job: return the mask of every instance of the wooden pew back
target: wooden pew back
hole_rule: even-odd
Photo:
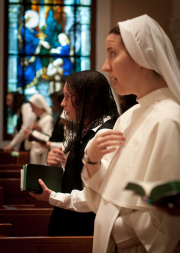
[[[93,237],[30,237],[22,238],[24,237],[14,238],[10,238],[4,237],[5,238],[0,237],[0,243],[1,253],[53,253],[92,253],[92,245]]]
[[[39,207],[45,208],[49,208],[52,206],[47,202],[39,201],[29,195],[29,192],[23,191],[20,190],[20,178],[0,178],[0,187],[3,187],[3,203],[4,205],[23,204],[34,204],[36,207],[41,208]]]
[[[11,223],[13,226],[13,236],[47,236],[48,232],[48,228],[49,222],[51,215],[53,209],[51,208],[13,208],[11,209],[0,209],[0,223]]]
[[[29,152],[27,151],[21,151],[19,152],[19,156],[17,157],[12,156],[10,152],[0,151],[0,164],[21,164],[23,165],[29,163]]]
[[[9,237],[12,236],[13,231],[13,227],[12,224],[8,223],[0,223],[0,237],[5,237],[5,236]]]

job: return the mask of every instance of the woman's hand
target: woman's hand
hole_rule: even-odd
[[[47,160],[47,164],[51,166],[59,166],[61,167],[63,162],[64,164],[66,160],[66,158],[63,152],[61,146],[58,150],[57,148],[50,150],[49,154],[48,152]]]
[[[47,201],[49,201],[49,197],[52,191],[53,190],[48,189],[47,187],[41,179],[38,180],[38,181],[41,186],[43,190],[42,194],[38,194],[30,192],[29,193],[30,195],[34,197],[38,200]]]
[[[8,152],[12,151],[12,146],[10,144],[4,148],[4,151],[8,151]]]
[[[112,130],[108,130],[108,131],[101,133],[97,134],[92,143],[87,151],[87,155],[90,161],[92,162],[96,162],[97,164],[94,165],[88,164],[86,166],[88,170],[90,176],[91,176],[98,170],[100,166],[100,162],[103,156],[109,153],[116,151],[117,148],[122,145],[125,140],[122,133],[118,131]]]
[[[26,128],[24,132],[26,139],[29,139],[30,129],[28,128]]]

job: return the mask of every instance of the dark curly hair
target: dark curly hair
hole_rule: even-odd
[[[105,118],[109,117],[112,118],[116,118],[119,116],[116,104],[113,97],[110,86],[105,76],[100,73],[96,71],[90,70],[85,70],[87,71],[76,72],[64,77],[63,81],[66,85],[68,91],[71,95],[71,100],[72,104],[76,111],[76,122],[69,121],[67,128],[68,130],[65,135],[65,139],[67,143],[65,150],[66,153],[70,149],[72,145],[78,145],[81,139],[85,136],[88,131],[98,126],[103,123]]]

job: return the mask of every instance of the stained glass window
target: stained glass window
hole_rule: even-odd
[[[91,41],[91,32],[92,0],[8,0],[6,6],[8,13],[8,44],[7,77],[7,92],[18,91],[25,94],[27,101],[34,93],[38,92],[44,96],[51,106],[49,94],[59,90],[62,88],[61,80],[62,76],[77,71],[91,69],[91,58],[92,54]],[[7,131],[10,135],[13,131],[13,125],[17,121],[9,115],[8,121]]]

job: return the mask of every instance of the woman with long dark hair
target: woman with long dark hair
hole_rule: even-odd
[[[25,132],[26,128],[31,127],[32,123],[36,120],[36,116],[32,111],[32,109],[29,102],[28,104],[24,95],[25,94],[21,94],[18,92],[11,92],[7,94],[6,101],[7,106],[10,108],[12,115],[17,115],[17,123],[15,132],[16,132],[14,137],[8,146],[7,146],[3,149],[6,151],[16,150],[16,151],[20,150],[22,151],[29,148],[31,146],[25,147],[24,142],[25,138]]]
[[[66,145],[64,153],[69,153],[66,163],[62,184],[62,193],[55,193],[48,189],[40,179],[40,183],[43,189],[43,193],[40,195],[30,194],[41,200],[49,200],[50,204],[55,205],[50,221],[48,234],[51,236],[78,236],[93,235],[94,222],[95,214],[91,212],[91,211],[87,205],[83,190],[84,186],[81,179],[81,172],[83,165],[82,159],[85,148],[90,140],[99,132],[105,131],[105,129],[112,129],[118,116],[117,108],[107,79],[100,72],[88,70],[80,72],[73,73],[65,77],[64,82],[64,98],[61,104],[64,108],[68,121],[67,130],[65,136]],[[63,152],[59,149],[50,150],[47,160],[49,165],[60,166],[65,159]],[[87,156],[86,158],[86,162],[91,163]]]

